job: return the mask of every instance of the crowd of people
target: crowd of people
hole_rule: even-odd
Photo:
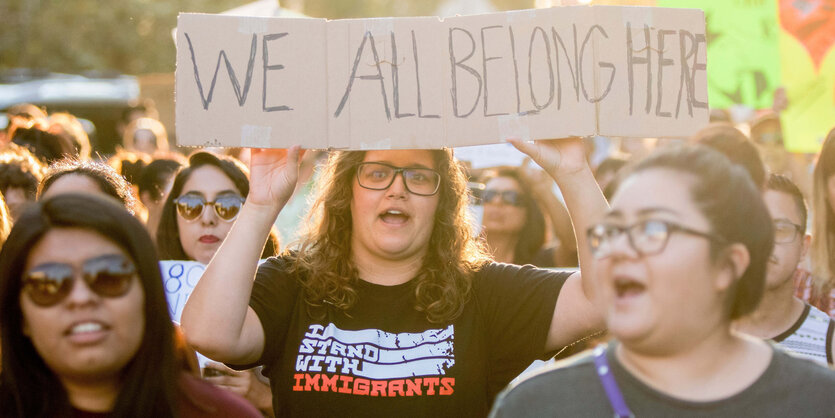
[[[0,137],[0,416],[431,416],[742,416],[835,416],[835,341],[835,129],[830,132],[817,156],[793,155],[781,146],[779,116],[770,111],[749,122],[732,123],[715,111],[714,120],[689,139],[565,138],[530,142],[506,138],[528,158],[522,165],[473,169],[449,150],[314,151],[298,145],[288,149],[202,149],[185,152],[169,142],[165,126],[149,113],[126,113],[121,145],[113,155],[102,155],[92,147],[83,124],[72,115],[21,103],[6,110],[9,123]],[[160,260],[189,260],[207,265],[176,324],[172,322],[159,266]],[[197,352],[213,361],[200,364]]]

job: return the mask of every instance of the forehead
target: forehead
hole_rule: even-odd
[[[210,197],[222,191],[226,191],[230,190],[240,192],[237,188],[232,180],[220,169],[212,165],[203,165],[193,170],[189,176],[188,180],[184,184],[180,195],[191,192],[198,192]]]
[[[774,190],[766,190],[763,194],[763,198],[772,219],[787,219],[793,223],[800,224],[801,220],[799,210],[795,201],[792,196],[786,193]]]
[[[112,241],[94,231],[80,228],[53,228],[42,237],[31,249],[26,264],[26,269],[48,262],[65,263],[77,265],[90,258],[106,254],[120,254],[128,256],[123,249]]]
[[[516,191],[520,190],[519,185],[515,179],[508,177],[498,176],[500,177],[495,177],[489,180],[486,185],[488,189],[505,191],[506,190],[512,190]]]
[[[612,211],[621,213],[625,216],[635,216],[647,210],[656,209],[663,209],[674,212],[679,218],[704,218],[696,204],[692,199],[690,190],[695,180],[691,175],[668,169],[650,169],[628,176],[622,184],[611,201]]]
[[[65,193],[85,193],[104,194],[104,193],[96,182],[88,176],[74,173],[64,175],[54,180],[47,190],[43,194],[43,198]]]
[[[431,150],[374,150],[372,151],[367,151],[364,158],[363,162],[384,162],[401,167],[422,166],[436,169],[433,156]]]

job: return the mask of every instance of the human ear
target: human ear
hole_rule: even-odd
[[[811,235],[809,234],[805,234],[802,238],[801,257],[801,259],[805,258],[807,254],[811,244]]]
[[[745,246],[740,243],[734,243],[724,250],[720,257],[720,274],[717,276],[715,284],[718,290],[724,291],[730,288],[732,284],[740,278],[747,268],[750,263],[750,254]]]

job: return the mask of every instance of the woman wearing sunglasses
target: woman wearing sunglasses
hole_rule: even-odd
[[[261,363],[270,379],[276,416],[485,416],[494,395],[536,358],[596,331],[603,320],[589,300],[594,287],[578,275],[490,262],[478,238],[473,235],[469,217],[466,175],[450,150],[405,150],[332,152],[313,207],[315,218],[297,251],[267,261],[256,270],[256,262],[273,221],[294,190],[298,174],[299,147],[288,150],[252,150],[252,187],[237,222],[194,290],[182,315],[182,325],[191,343],[204,354],[244,368]],[[517,144],[532,155],[561,183],[578,227],[585,229],[587,216],[601,216],[607,206],[586,162],[581,140]]]
[[[539,178],[537,184],[530,184],[527,178],[519,169],[504,168],[488,175],[480,198],[484,208],[482,220],[482,235],[495,261],[500,262],[520,264],[532,264],[539,267],[568,266],[576,266],[576,245],[570,221],[564,208],[550,190],[553,183],[547,175],[543,173],[544,178]],[[560,243],[554,247],[543,248],[546,236],[546,223],[538,198],[548,208],[554,230]]]
[[[498,397],[492,416],[589,416],[599,417],[686,416],[775,416],[832,417],[835,413],[835,372],[808,361],[791,357],[764,341],[731,331],[732,321],[754,311],[763,293],[766,268],[773,247],[774,234],[771,217],[750,175],[714,150],[701,146],[664,150],[639,163],[620,185],[613,198],[611,211],[597,224],[588,229],[587,237],[594,257],[609,332],[616,340],[568,363],[560,363],[521,380]]]
[[[188,164],[179,170],[174,179],[172,187],[164,204],[157,233],[157,246],[162,260],[195,260],[207,265],[225,238],[239,213],[249,190],[248,170],[243,164],[231,157],[218,155],[206,152],[196,152],[189,157]],[[262,258],[274,255],[278,247],[273,231],[262,254]]]
[[[249,192],[248,169],[241,163],[232,157],[197,151],[189,157],[188,164],[180,169],[174,179],[172,187],[163,206],[156,239],[161,258],[168,260],[192,260],[208,264],[229,232],[242,207],[245,195]],[[255,370],[237,372],[217,363],[208,363],[206,378],[213,383],[242,395],[260,409],[270,411],[272,407],[267,385],[258,378]],[[264,258],[275,255],[278,245],[275,232],[271,230],[267,243],[260,256]]]
[[[94,195],[62,194],[39,202],[23,214],[0,253],[0,341],[2,345],[2,371],[0,375],[0,417],[109,416],[259,416],[256,410],[240,399],[186,374],[178,365],[175,353],[173,331],[156,256],[149,236],[140,222],[117,204]]]

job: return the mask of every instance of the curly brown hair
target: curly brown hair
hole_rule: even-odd
[[[352,188],[357,166],[365,157],[365,151],[339,151],[331,153],[321,180],[317,196],[309,216],[308,228],[296,250],[287,254],[292,263],[290,269],[300,277],[309,313],[315,317],[323,317],[325,303],[347,312],[357,301],[356,283],[359,279],[357,269],[351,258],[352,215],[351,210]],[[471,291],[473,274],[483,266],[489,259],[483,244],[473,233],[468,207],[469,195],[466,176],[462,167],[454,158],[451,150],[431,150],[436,169],[442,177],[438,203],[427,253],[415,280],[416,311],[424,312],[430,322],[439,323],[450,321],[460,315]]]

